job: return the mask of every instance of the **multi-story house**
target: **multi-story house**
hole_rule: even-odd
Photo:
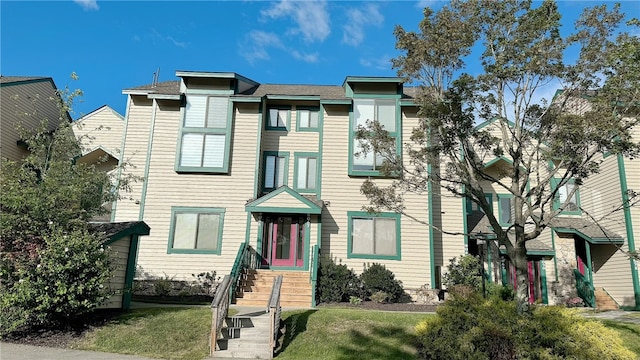
[[[478,247],[476,234],[488,232],[482,216],[463,198],[442,195],[437,188],[423,195],[411,194],[405,196],[406,216],[388,212],[372,214],[362,210],[368,201],[359,191],[364,179],[372,177],[380,184],[390,181],[380,175],[381,158],[374,153],[363,154],[355,137],[358,125],[370,120],[378,120],[396,140],[397,152],[406,152],[404,147],[419,119],[414,101],[415,89],[404,87],[402,79],[382,77],[347,77],[341,86],[261,84],[235,73],[177,71],[178,80],[125,89],[128,100],[124,124],[123,155],[134,165],[125,171],[145,180],[132,186],[132,192],[116,204],[113,217],[117,221],[144,220],[152,232],[139,243],[138,266],[146,273],[188,279],[195,273],[215,270],[219,275],[234,272],[241,259],[239,250],[251,249],[259,267],[306,274],[307,280],[318,262],[317,248],[321,257],[329,257],[359,272],[368,263],[381,263],[392,271],[410,293],[416,294],[419,288],[441,288],[441,274],[451,258],[469,252],[487,254],[488,280],[510,282],[509,262],[501,262],[500,249],[491,250],[491,244]],[[531,298],[550,303],[558,301],[563,291],[557,284],[564,281],[558,253],[567,250],[568,268],[574,265],[579,238],[570,249],[559,246],[559,238],[577,233],[576,223],[549,231],[529,246]],[[492,203],[507,225],[510,202],[507,195],[487,187]],[[499,166],[507,158],[497,158],[486,164],[487,168]],[[573,276],[568,279],[575,290]],[[448,234],[465,233],[470,236]]]

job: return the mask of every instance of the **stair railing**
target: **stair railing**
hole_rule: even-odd
[[[222,282],[218,287],[211,305],[212,311],[212,321],[210,341],[210,356],[213,356],[213,352],[219,349],[217,345],[218,336],[220,335],[223,324],[228,314],[229,304],[229,294],[231,282],[231,279],[229,275],[225,275]]]
[[[315,245],[312,247],[311,258],[311,268],[310,275],[311,287],[312,295],[311,293],[312,301],[312,307],[316,307],[317,303],[316,296],[316,289],[318,276],[319,260],[319,245]]]
[[[281,314],[280,297],[280,293],[283,279],[283,275],[278,275],[274,280],[273,286],[271,292],[267,306],[267,310],[270,314],[271,335],[270,338],[270,349],[273,351],[277,343],[278,336],[280,328]]]
[[[236,295],[236,291],[243,279],[242,277],[247,275],[247,270],[252,269],[258,269],[262,259],[252,247],[246,243],[242,243],[239,248],[230,274],[231,280],[231,288],[229,296],[230,296],[229,301],[232,301],[234,296]]]
[[[574,273],[576,281],[576,286],[577,292],[579,297],[582,298],[585,303],[591,307],[596,307],[595,296],[595,289],[592,283],[583,275],[576,269],[574,269]]]

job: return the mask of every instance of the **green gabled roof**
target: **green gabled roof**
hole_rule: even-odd
[[[298,193],[285,185],[266,195],[249,202],[245,206],[245,210],[248,212],[275,213],[290,213],[313,214],[321,214],[322,210],[322,206]],[[269,204],[270,200],[275,199],[280,197],[287,198],[293,202],[286,206],[281,206],[274,204]]]

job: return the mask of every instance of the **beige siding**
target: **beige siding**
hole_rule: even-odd
[[[124,237],[117,240],[109,245],[111,251],[112,251],[116,265],[116,267],[112,275],[109,285],[110,289],[115,292],[106,303],[98,308],[121,308],[123,297],[126,278],[126,274],[129,251],[130,243],[130,237]]]
[[[108,106],[104,106],[76,120],[73,127],[74,134],[78,137],[83,148],[83,154],[99,146],[111,152],[114,156],[118,157],[121,149],[124,125],[124,118]]]
[[[17,141],[23,138],[16,127],[20,125],[27,130],[37,128],[42,120],[48,119],[48,130],[52,130],[57,127],[59,119],[59,113],[57,105],[57,96],[50,80],[19,84],[2,86],[0,93],[0,112],[2,120],[0,122],[0,157],[12,160],[17,160],[27,155],[25,149],[17,145]]]
[[[131,191],[126,193],[120,192],[122,199],[118,201],[116,208],[115,221],[134,221],[139,219],[140,204],[144,179],[144,173],[147,156],[147,151],[153,111],[152,101],[142,96],[129,95],[128,112],[124,130],[125,138],[125,144],[123,150],[123,163],[130,163],[126,167],[122,168],[122,176],[130,175],[135,177],[139,180],[131,184]],[[176,137],[172,140],[175,147]],[[165,188],[164,191],[174,191]]]
[[[162,277],[164,273],[177,279],[191,279],[191,274],[201,272],[214,270],[219,274],[228,274],[235,259],[239,245],[245,240],[246,216],[244,205],[253,195],[256,144],[257,144],[258,104],[237,104],[234,110],[230,171],[229,175],[189,174],[176,173],[174,169],[178,134],[181,118],[178,102],[161,102],[156,112],[155,124],[149,170],[147,178],[148,184],[143,220],[151,227],[151,234],[141,240],[139,252],[138,263],[145,271]],[[223,235],[223,240],[220,255],[203,254],[168,254],[168,245],[172,206],[225,208]]]
[[[363,205],[367,204],[366,198],[360,194],[360,187],[365,177],[348,177],[349,139],[349,121],[348,106],[325,106],[322,163],[322,199],[330,203],[324,210],[322,216],[322,256],[331,257],[337,262],[345,264],[360,273],[365,263],[381,263],[393,272],[406,288],[417,288],[430,282],[429,249],[428,227],[421,222],[427,222],[427,195],[408,194],[406,198],[407,212],[418,220],[413,220],[407,217],[401,218],[401,260],[381,260],[347,259],[347,243],[348,211],[361,211]],[[404,119],[403,127],[404,141],[408,141],[413,126],[417,125],[417,118]],[[380,179],[376,182],[381,185],[388,184],[390,180]]]
[[[268,200],[261,203],[259,207],[279,207],[300,208],[310,208],[302,203],[300,201],[289,194],[284,192]]]

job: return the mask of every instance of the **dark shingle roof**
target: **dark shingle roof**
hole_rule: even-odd
[[[580,218],[557,218],[551,219],[550,226],[555,229],[572,229],[577,231],[594,240],[609,240],[612,242],[618,242],[624,239],[617,234],[593,222]]]
[[[149,234],[149,228],[144,221],[133,221],[131,222],[116,222],[96,223],[92,223],[92,228],[95,232],[100,233],[104,233],[106,238],[113,239],[125,236],[130,234],[147,235]]]
[[[50,79],[49,77],[31,76],[0,76],[0,84],[4,84],[20,82],[26,81]]]
[[[488,234],[494,234],[489,221],[486,215],[480,211],[473,211],[467,217],[467,224],[470,229],[469,234],[477,234],[481,233]],[[552,251],[552,249],[541,241],[537,239],[533,239],[526,242],[527,251]],[[511,237],[511,233],[509,236]]]
[[[160,82],[154,85],[150,84],[129,88],[125,89],[125,91],[133,91],[138,90],[143,91],[147,91],[159,94],[178,95],[180,94],[180,80],[173,80],[169,81]]]

